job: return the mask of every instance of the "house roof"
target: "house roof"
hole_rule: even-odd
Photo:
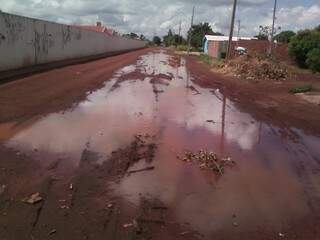
[[[74,25],[74,27],[76,27],[87,30],[92,31],[98,32],[105,33],[109,35],[113,35],[113,30],[111,29],[109,29],[103,26],[89,25]]]
[[[229,41],[229,36],[223,36],[209,35],[205,35],[205,38],[209,41]],[[257,38],[245,37],[234,37],[233,36],[232,41],[247,40],[252,40]]]

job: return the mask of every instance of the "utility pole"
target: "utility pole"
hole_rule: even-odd
[[[182,24],[180,19],[179,28],[179,42],[181,45],[181,39],[182,41],[181,34],[181,24]]]
[[[232,16],[230,30],[228,46],[227,52],[227,56],[226,56],[228,60],[230,58],[231,54],[232,51],[231,51],[233,35],[234,27],[235,17],[237,4],[237,0],[234,0],[232,14]]]
[[[195,6],[193,6],[192,15],[191,22],[191,26],[189,34],[188,45],[188,55],[190,54],[191,46],[192,31],[194,16],[195,10]]]
[[[271,34],[270,45],[269,52],[271,56],[273,53],[274,41],[273,43],[274,33],[275,26],[276,14],[277,4],[277,0],[275,0],[274,4],[273,13],[273,18],[272,27]]]
[[[241,20],[238,20],[238,31],[237,36],[238,40],[237,43],[237,47],[239,44],[240,33],[241,25]]]

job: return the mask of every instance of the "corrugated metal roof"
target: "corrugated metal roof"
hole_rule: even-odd
[[[223,36],[209,35],[205,35],[205,38],[209,41],[229,41],[229,36]],[[252,40],[257,38],[243,37],[234,37],[233,36],[232,41],[247,40]]]

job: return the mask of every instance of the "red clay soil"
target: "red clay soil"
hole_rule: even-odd
[[[253,40],[249,41],[245,40],[242,40],[237,43],[234,43],[234,45],[237,44],[242,47],[246,48],[249,54],[253,54],[256,53],[260,55],[264,55],[268,53],[269,51],[270,45],[269,41],[265,40]],[[293,61],[288,52],[288,44],[284,43],[279,43],[275,45],[275,50],[274,52],[277,59],[288,63],[293,63]],[[232,53],[235,54],[235,52]]]
[[[320,134],[320,106],[306,102],[289,92],[291,88],[311,83],[316,91],[320,91],[320,76],[315,74],[307,73],[301,73],[297,74],[296,79],[293,79],[280,82],[272,81],[253,81],[241,80],[237,77],[227,76],[217,72],[208,65],[199,61],[194,57],[189,57],[187,64],[189,68],[195,77],[194,81],[202,87],[215,88],[219,88],[225,94],[236,102],[238,107],[244,111],[249,112],[254,115],[257,119],[266,120],[280,127],[296,127],[313,134]]]
[[[39,114],[44,114],[58,111],[71,107],[73,103],[78,102],[86,98],[88,92],[92,91],[102,86],[104,82],[110,78],[115,70],[127,65],[135,62],[139,56],[151,50],[149,49],[142,49],[144,50],[135,51],[87,63],[74,65],[45,72],[20,79],[4,85],[0,85],[0,123],[15,120],[15,121],[32,117]]]

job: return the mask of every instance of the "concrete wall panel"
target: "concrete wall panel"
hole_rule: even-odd
[[[5,71],[60,61],[87,57],[104,54],[122,51],[127,51],[145,47],[146,42],[114,36],[110,36],[106,34],[77,28],[66,25],[49,22],[0,12],[0,71]]]

